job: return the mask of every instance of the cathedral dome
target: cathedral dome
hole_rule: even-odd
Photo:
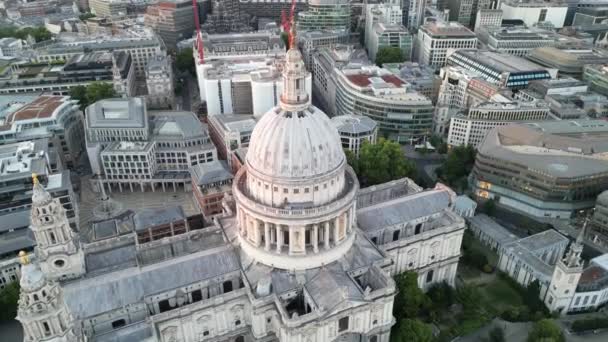
[[[268,112],[260,120],[253,131],[247,155],[247,162],[251,169],[266,176],[282,179],[315,177],[325,175],[341,167],[345,161],[345,156],[341,146],[340,138],[330,119],[320,110],[312,106],[308,106],[300,111],[294,112],[284,110],[279,107]]]

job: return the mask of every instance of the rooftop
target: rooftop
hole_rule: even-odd
[[[451,58],[460,55],[476,61],[490,68],[499,72],[508,72],[512,73],[545,70],[545,68],[526,59],[511,55],[488,51],[478,50],[458,50],[448,59],[448,63]]]
[[[485,233],[490,236],[497,242],[499,246],[503,246],[508,243],[515,241],[519,238],[504,227],[488,216],[484,214],[479,214],[474,216],[466,219],[470,225],[476,227]]]
[[[369,133],[373,132],[377,128],[377,123],[372,119],[366,116],[352,115],[341,115],[331,118],[332,122],[338,130],[339,133],[348,133],[352,134]]]
[[[438,21],[432,22],[422,25],[419,29],[436,39],[447,38],[451,39],[458,38],[462,39],[463,38],[476,39],[476,35],[470,30],[461,24],[457,22],[451,22]]]
[[[202,186],[210,185],[232,180],[233,176],[226,162],[222,160],[216,160],[206,163],[198,164],[190,168],[190,170],[192,177],[197,183],[197,185]]]
[[[166,140],[170,139],[182,140],[195,138],[196,137],[207,136],[207,130],[194,113],[187,111],[149,111],[150,122],[150,126],[152,130],[152,134],[158,139]]]
[[[87,128],[144,128],[147,124],[147,113],[144,99],[137,97],[126,99],[118,98],[101,100],[90,105],[85,110],[86,114]]]
[[[173,206],[175,207],[161,208],[149,208],[140,210],[134,215],[133,220],[136,230],[139,231],[179,221],[185,220],[186,216],[181,206]]]

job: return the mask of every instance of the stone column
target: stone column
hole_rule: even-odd
[[[293,246],[294,246],[296,242],[294,236],[294,229],[291,228],[293,227],[288,227],[289,241],[288,250],[290,255],[293,251]]]
[[[277,253],[281,253],[283,238],[282,226],[281,225],[277,225],[276,228],[276,239]]]
[[[339,232],[340,220],[340,216],[339,216],[334,219],[334,240],[336,245],[338,244],[339,238]]]
[[[329,249],[330,245],[330,241],[329,243],[330,237],[330,224],[328,220],[326,223],[325,221],[325,229],[324,236],[325,234],[324,241],[324,247],[327,249]]]
[[[313,251],[314,253],[318,253],[318,224],[314,224],[313,227],[312,233],[312,237],[311,241],[313,246]]]
[[[259,247],[261,244],[261,225],[259,220],[257,219],[255,219],[254,224],[254,229],[255,229],[254,233],[255,245]]]
[[[265,250],[268,251],[270,250],[270,225],[268,222],[264,222],[264,236],[265,246]]]

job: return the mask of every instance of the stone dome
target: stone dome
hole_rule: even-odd
[[[247,163],[252,170],[267,176],[284,180],[315,177],[325,175],[341,167],[345,162],[345,155],[342,149],[340,138],[336,129],[329,118],[320,110],[310,105],[297,112],[286,111],[278,107],[265,114],[257,124],[252,134],[247,156]]]

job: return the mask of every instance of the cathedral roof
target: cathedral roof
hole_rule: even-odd
[[[233,249],[225,248],[214,253],[197,253],[142,267],[133,267],[94,277],[83,279],[77,282],[67,283],[64,288],[66,302],[72,314],[78,319],[94,316],[133,304],[143,302],[145,297],[175,289],[241,269]]]

